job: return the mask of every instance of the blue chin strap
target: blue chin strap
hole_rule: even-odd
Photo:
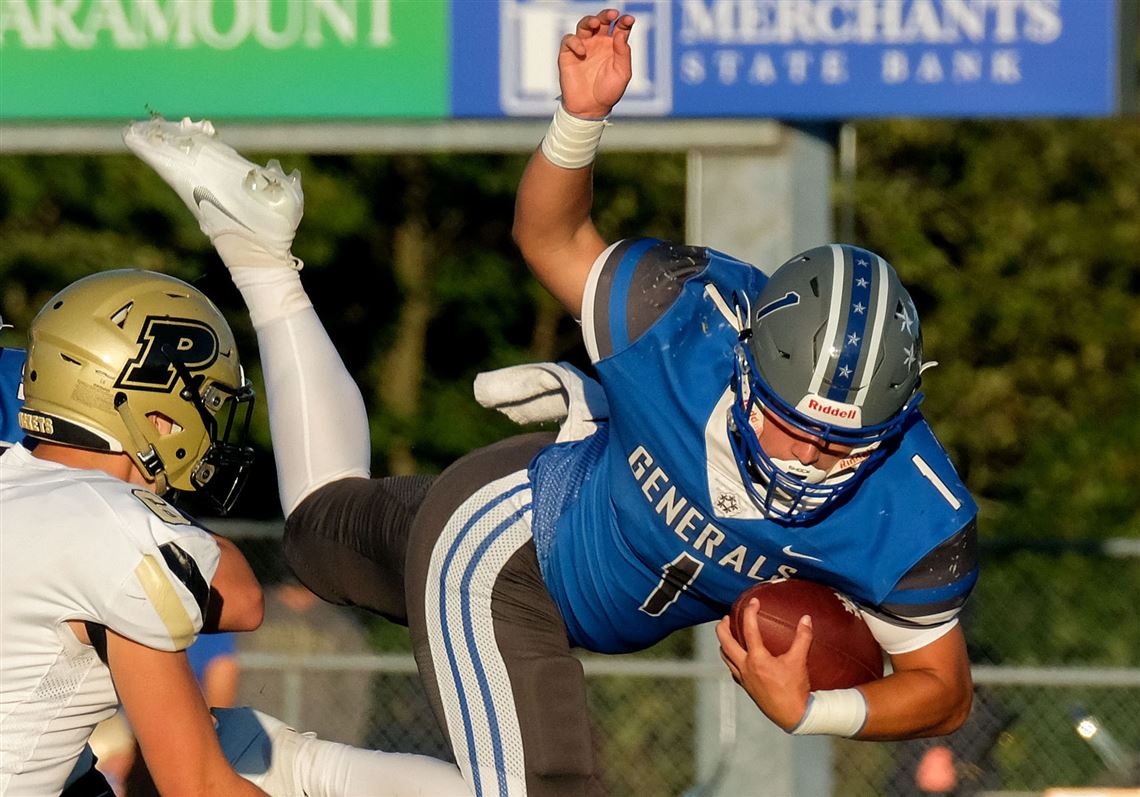
[[[832,509],[840,498],[855,488],[888,453],[887,442],[900,435],[908,420],[916,413],[923,394],[916,392],[897,414],[886,423],[854,429],[837,426],[805,417],[773,392],[759,376],[749,347],[743,339],[736,345],[732,389],[737,399],[732,402],[728,424],[729,440],[744,484],[753,501],[767,516],[795,525],[810,523]],[[830,443],[859,449],[878,443],[850,477],[834,484],[812,484],[782,470],[762,448],[750,421],[753,409],[765,409],[791,427]]]

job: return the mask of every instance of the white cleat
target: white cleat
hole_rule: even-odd
[[[303,263],[290,252],[295,233],[303,213],[303,196],[300,173],[295,170],[286,176],[277,160],[270,160],[265,167],[257,166],[216,138],[213,125],[207,120],[193,122],[187,117],[177,124],[156,116],[150,120],[132,123],[123,131],[123,139],[129,149],[150,166],[172,187],[198,220],[202,230],[217,246],[219,238],[227,237],[223,244],[230,253],[238,250],[240,262],[263,263],[267,254],[274,260],[300,270]],[[253,256],[242,258],[245,248]],[[235,241],[227,236],[236,236],[245,243]]]

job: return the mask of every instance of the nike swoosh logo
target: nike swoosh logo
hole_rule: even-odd
[[[192,195],[196,205],[200,207],[204,201],[212,205],[222,213],[229,218],[246,229],[252,231],[252,229],[221,204],[214,194],[208,189],[201,186],[198,186],[193,189]]]
[[[782,550],[784,554],[790,557],[798,558],[817,562],[821,562],[822,559],[805,554],[793,551],[791,545],[787,545]]]

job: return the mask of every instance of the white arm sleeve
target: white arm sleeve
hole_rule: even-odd
[[[934,642],[954,628],[959,623],[956,615],[948,621],[929,626],[911,627],[893,624],[867,612],[861,611],[863,618],[884,651],[892,655],[911,652]]]

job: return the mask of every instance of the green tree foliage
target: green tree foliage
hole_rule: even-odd
[[[943,364],[926,374],[926,412],[982,505],[982,539],[1006,545],[1140,536],[1140,421],[1140,124],[1135,120],[970,122],[891,121],[859,123],[858,177],[855,187],[856,241],[886,254],[911,286],[924,321],[927,357]],[[525,159],[516,155],[284,157],[304,174],[307,208],[295,250],[306,262],[304,282],[370,406],[375,471],[439,470],[458,455],[516,431],[509,421],[475,405],[471,380],[481,370],[537,359],[566,359],[586,365],[578,328],[529,277],[510,238],[514,193]],[[125,156],[0,157],[0,312],[17,327],[2,337],[11,346],[49,295],[78,276],[114,266],[156,269],[195,281],[228,312],[256,385],[260,383],[255,342],[235,290],[192,218],[174,194],[142,164]],[[1110,640],[1092,640],[1086,630],[1101,568],[1055,556],[992,556],[979,587],[975,641],[991,655],[1017,661],[1085,660],[1119,664],[1140,659],[1140,628],[1124,628]],[[598,163],[596,217],[606,239],[639,233],[677,239],[683,231],[684,159],[679,155],[607,155]],[[255,430],[263,455],[258,475],[237,509],[244,516],[278,517],[263,401]],[[1140,593],[1140,574],[1134,560],[1111,565],[1119,593]],[[1007,634],[1009,620],[1048,628],[1040,636]],[[669,641],[670,653],[687,651],[687,634]],[[1002,609],[1017,603],[1023,614],[1013,619]]]
[[[530,277],[510,237],[515,190],[526,159],[522,156],[285,156],[285,168],[302,170],[307,207],[294,250],[306,263],[302,277],[318,311],[363,392],[370,411],[376,472],[437,471],[465,452],[513,433],[519,427],[474,403],[470,387],[477,372],[536,359],[570,359],[587,366],[577,326]],[[261,384],[254,337],[236,290],[192,217],[173,192],[142,163],[128,156],[0,157],[0,313],[16,328],[5,333],[3,343],[17,346],[34,313],[54,292],[80,276],[113,267],[147,268],[172,274],[196,283],[227,312],[254,383]],[[599,225],[608,237],[635,230],[668,237],[683,227],[684,163],[681,155],[609,157],[599,168],[597,204]],[[236,510],[241,516],[279,516],[264,400],[254,421],[262,461]]]
[[[986,533],[1007,538],[1140,536],[1140,461],[1135,444],[1140,438],[1140,299],[1140,123],[1115,121],[993,123],[890,122],[860,126],[858,220],[867,244],[890,255],[915,291],[926,334],[927,356],[944,364],[927,374],[928,411],[982,505]]]
[[[1057,556],[1060,547],[1111,537],[1140,538],[1140,193],[1140,123],[1133,119],[1093,121],[957,122],[896,121],[859,125],[858,231],[867,245],[889,255],[913,290],[924,324],[927,357],[943,363],[925,375],[925,410],[981,505],[980,529],[986,552],[969,628],[975,659],[1031,664],[1090,663],[1133,665],[1140,659],[1140,627],[1110,619],[1132,615],[1129,604],[1140,591],[1138,560],[1108,560],[1095,554]],[[1055,550],[1025,550],[1051,539]],[[1093,634],[1091,628],[1115,627],[1113,634]]]

